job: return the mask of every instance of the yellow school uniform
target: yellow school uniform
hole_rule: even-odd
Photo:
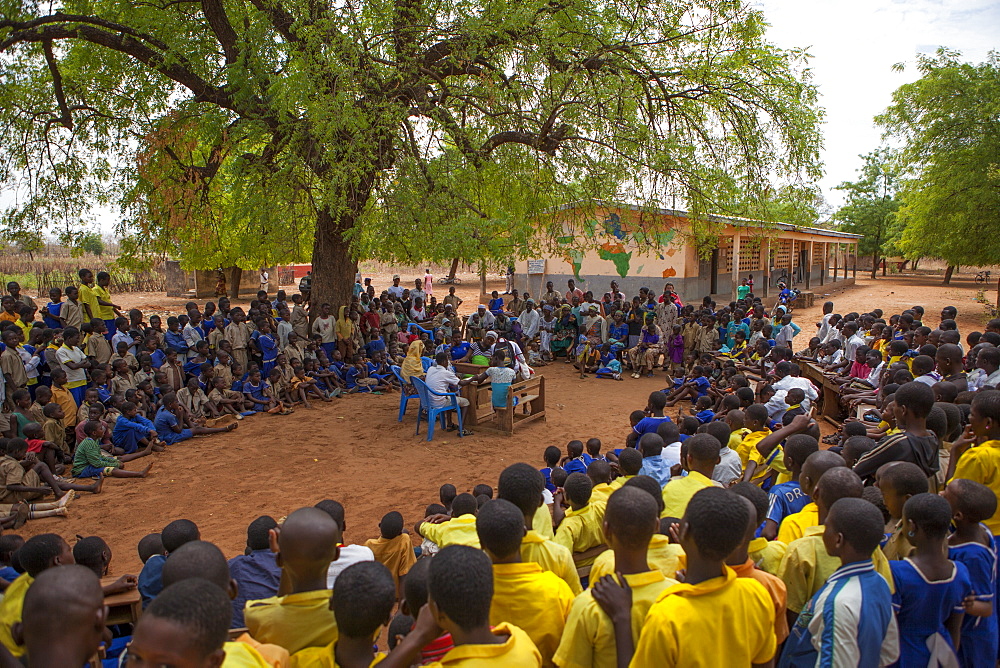
[[[308,647],[322,647],[337,642],[337,625],[330,606],[331,590],[317,590],[246,602],[244,615],[246,626],[251,636],[259,642],[279,645],[292,654]]]
[[[220,668],[289,668],[290,660],[288,651],[281,647],[271,644],[263,644],[256,641],[248,634],[244,633],[235,641],[224,643],[225,658]]]
[[[521,556],[523,561],[537,563],[543,570],[550,571],[565,581],[574,594],[579,594],[583,590],[577,569],[572,556],[572,552],[564,546],[544,537],[534,530],[529,530],[522,540],[521,549]]]
[[[116,316],[113,307],[98,304],[95,316],[103,320],[113,320]],[[111,296],[109,290],[106,288],[95,284],[92,290],[96,301],[98,299],[107,303],[111,303]]]
[[[625,485],[627,481],[637,476],[621,475],[611,482],[610,485],[612,492],[620,488]]]
[[[751,451],[754,451],[756,446],[760,441],[772,432],[765,430],[751,432],[745,435],[736,449],[740,456],[745,470],[747,464],[750,460]]]
[[[599,508],[593,503],[589,503],[579,510],[567,509],[565,517],[557,529],[553,540],[573,552],[583,552],[604,543],[604,537],[601,522],[603,515],[603,506]],[[589,558],[578,563],[578,567],[593,564],[593,558]]]
[[[101,317],[95,292],[96,284],[93,288],[87,285],[80,284],[79,291],[78,302],[80,305],[82,315],[84,322],[88,322],[92,319]],[[87,305],[90,310],[90,316],[82,306]]]
[[[593,487],[592,492],[591,501],[606,504],[609,497],[614,490],[609,483],[601,483]]]
[[[957,462],[953,479],[960,478],[972,480],[987,485],[1000,499],[1000,440],[990,440],[970,448],[963,453]],[[1000,535],[1000,513],[996,513],[991,517],[983,522],[994,536]]]
[[[480,545],[476,527],[476,517],[471,514],[465,514],[442,523],[436,524],[425,522],[420,526],[420,533],[426,538],[432,541],[442,548],[449,545],[465,545],[479,549]]]
[[[782,521],[776,539],[788,545],[793,541],[804,536],[806,529],[819,525],[818,508],[814,502],[809,502],[801,511],[785,517]]]
[[[725,567],[723,576],[695,584],[679,583],[664,590],[647,614],[632,662],[633,666],[683,666],[693,668],[724,666],[748,666],[752,663],[763,663],[773,658],[776,648],[774,629],[774,607],[771,598],[762,585],[752,579],[738,578],[731,568]],[[741,622],[741,628],[732,627],[734,619]]]
[[[509,636],[505,642],[499,644],[477,645],[460,645],[453,648],[438,661],[427,664],[430,668],[522,668],[537,668],[542,665],[541,656],[531,640],[525,632],[516,626],[506,623],[501,623],[492,629],[493,634],[499,636]]]
[[[555,655],[555,662],[562,668],[615,668],[617,659],[614,628],[610,618],[603,612],[589,590],[576,597],[571,608],[560,643]],[[676,580],[666,577],[658,570],[624,576],[632,592],[632,606],[631,610],[633,643],[637,643],[645,619],[649,609],[664,590],[676,584]]]
[[[537,563],[493,564],[494,591],[490,611],[490,623],[494,626],[506,622],[523,629],[534,644],[541,656],[543,666],[551,666],[553,656],[559,644],[574,596],[568,585],[554,573],[543,571]]]
[[[13,639],[11,631],[13,625],[21,622],[25,595],[35,579],[26,572],[14,580],[8,587],[0,604],[0,642],[14,657],[20,657],[25,653],[26,647],[16,644]]]
[[[336,663],[333,644],[322,648],[313,647],[305,649],[292,655],[290,662],[290,668],[339,668],[339,664]],[[385,654],[377,651],[369,665],[372,668],[385,658]]]
[[[727,445],[730,449],[739,453],[740,451],[740,447],[744,438],[750,433],[750,430],[746,428],[741,428],[731,433],[730,438]],[[742,460],[742,454],[741,457],[742,465],[746,466],[746,461]]]
[[[685,555],[683,548],[678,544],[670,543],[666,535],[654,534],[651,538],[647,551],[647,564],[650,569],[660,572],[668,579],[673,579],[678,569],[682,568],[682,562]],[[611,549],[600,554],[595,560],[590,573],[589,580],[591,586],[605,575],[612,575],[615,571],[615,556]]]
[[[752,539],[748,546],[748,555],[753,561],[756,567],[771,574],[776,574],[782,559],[787,550],[787,544],[779,540],[769,541],[766,538],[760,537]]]
[[[532,530],[536,532],[543,537],[550,540],[554,535],[553,525],[551,512],[547,504],[542,504],[536,511],[532,519]]]
[[[662,496],[665,507],[660,517],[683,517],[688,503],[695,493],[707,487],[722,486],[697,471],[689,471],[687,476],[673,478],[662,488]]]
[[[800,612],[827,580],[841,565],[841,559],[831,556],[826,550],[821,537],[825,528],[821,525],[808,528],[803,537],[790,543],[776,575],[784,581],[787,589],[787,609],[794,612]],[[872,556],[875,570],[885,578],[891,590],[895,590],[888,562],[881,550],[876,547]]]
[[[756,464],[755,470],[751,480],[752,483],[759,485],[770,474],[772,470],[778,472],[776,484],[780,484],[791,480],[791,473],[788,468],[784,465],[782,448],[779,444],[765,458],[755,446],[750,449],[748,461]]]

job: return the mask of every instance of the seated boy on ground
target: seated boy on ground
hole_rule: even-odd
[[[397,593],[401,593],[399,583],[416,562],[416,558],[410,536],[403,531],[403,518],[400,513],[393,511],[385,515],[379,523],[380,535],[377,539],[370,539],[366,541],[365,546],[372,550],[376,560],[388,568],[396,585]]]
[[[451,516],[440,514],[430,516],[416,525],[415,530],[418,535],[430,540],[438,546],[442,548],[448,545],[465,545],[478,548],[480,545],[475,526],[478,509],[478,504],[474,495],[464,493],[456,496],[452,504],[452,511]]]
[[[3,486],[0,490],[0,503],[15,503],[40,499],[51,491],[58,500],[69,491],[85,491],[99,494],[101,490],[102,480],[90,485],[83,485],[57,480],[51,471],[46,465],[27,453],[28,444],[25,440],[15,438],[7,441],[4,455],[0,460],[0,482]]]
[[[117,458],[104,455],[100,448],[99,441],[104,436],[105,428],[101,422],[89,421],[84,426],[85,439],[78,445],[74,457],[72,472],[75,478],[99,478],[106,476],[121,478],[145,478],[154,464],[150,463],[142,471],[126,471],[123,463],[152,454],[153,448],[152,442],[143,450]]]

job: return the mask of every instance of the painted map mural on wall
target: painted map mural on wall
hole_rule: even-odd
[[[632,261],[636,253],[626,249],[626,245],[635,248],[652,248],[659,260],[663,260],[674,255],[677,250],[669,245],[676,235],[676,229],[672,228],[664,231],[653,231],[641,228],[633,232],[627,229],[618,213],[610,212],[600,223],[595,219],[585,219],[580,225],[581,229],[574,234],[564,228],[564,235],[555,239],[560,245],[571,247],[576,244],[578,235],[590,240],[594,240],[601,236],[610,238],[598,247],[597,254],[600,259],[612,262],[619,276],[623,278],[641,272],[644,265],[632,268]],[[564,252],[564,259],[571,266],[574,277],[581,283],[586,281],[579,275],[583,260],[586,254],[579,250],[571,249]],[[676,276],[676,269],[669,267],[662,271],[663,278]]]

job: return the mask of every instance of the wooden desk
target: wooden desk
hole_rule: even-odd
[[[810,362],[800,362],[804,376],[821,388],[819,412],[821,417],[839,428],[843,421],[844,416],[840,404],[840,386],[830,380],[820,366]]]
[[[492,404],[492,389],[488,381],[481,384],[471,384],[462,387],[461,396],[469,400],[470,405],[464,420],[464,426],[494,429],[505,435],[511,435],[518,426],[537,420],[545,420],[545,389],[544,376],[537,375],[527,380],[519,380],[511,384],[506,409],[496,410]],[[517,406],[513,406],[513,397],[517,397],[519,402]]]
[[[141,596],[137,589],[132,590],[122,593],[105,596],[105,604],[108,608],[107,625],[128,624],[137,622],[142,612]],[[101,580],[102,587],[114,582],[119,578],[109,576]]]

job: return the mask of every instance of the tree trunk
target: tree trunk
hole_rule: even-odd
[[[457,273],[457,270],[459,265],[460,259],[456,257],[452,261],[448,276],[448,281],[453,282]]]
[[[877,251],[872,254],[872,270],[871,277],[873,280],[877,278],[877,274],[879,261],[879,256]]]
[[[951,281],[953,274],[955,270],[955,266],[949,264],[944,275],[943,284],[945,285],[949,285]]]
[[[240,290],[242,275],[242,269],[236,266],[227,268],[224,272],[227,280],[227,291],[230,299],[234,301],[238,299]]]
[[[326,303],[330,305],[332,314],[337,314],[339,306],[350,304],[358,264],[351,258],[349,244],[343,234],[354,225],[354,215],[347,210],[336,219],[327,208],[321,208],[318,213],[312,262],[312,283],[311,302],[315,307]]]

